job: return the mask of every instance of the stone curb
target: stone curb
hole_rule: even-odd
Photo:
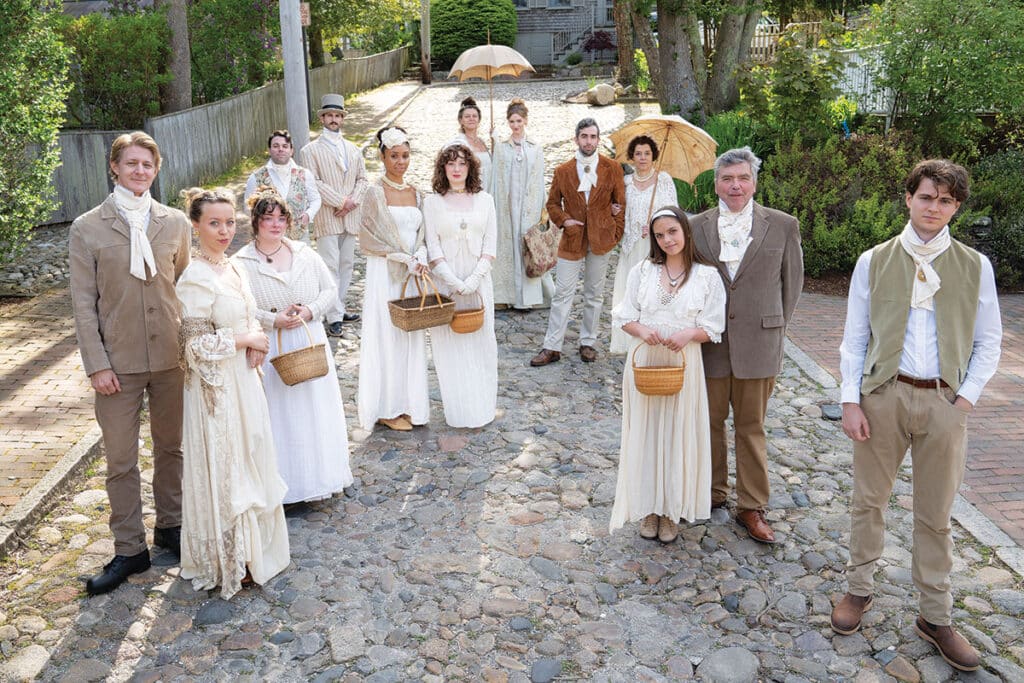
[[[1010,537],[973,505],[957,493],[952,510],[952,517],[980,543],[993,549],[998,557],[1020,577],[1024,577],[1024,550]],[[833,376],[788,338],[785,339],[785,354],[807,375],[822,386],[829,399],[838,402],[840,397],[838,384]]]
[[[0,522],[0,559],[5,558],[9,552],[16,548],[30,532],[32,528],[57,502],[63,490],[73,484],[76,477],[97,459],[100,449],[101,431],[98,425],[94,426],[64,455],[8,513]]]

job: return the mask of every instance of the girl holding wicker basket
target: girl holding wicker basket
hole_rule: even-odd
[[[612,324],[634,338],[624,369],[622,428],[617,487],[609,527],[611,532],[629,522],[640,521],[640,537],[669,544],[677,538],[679,519],[693,520],[709,518],[711,474],[709,419],[700,343],[720,341],[725,325],[725,290],[718,273],[695,250],[691,228],[684,212],[676,207],[664,207],[654,212],[649,228],[652,237],[649,256],[630,270],[624,299],[612,310]],[[650,376],[657,386],[648,386]]]

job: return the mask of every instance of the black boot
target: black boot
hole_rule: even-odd
[[[175,527],[163,528],[154,529],[153,540],[154,545],[161,547],[180,558],[180,549],[181,529],[180,525]]]
[[[126,580],[128,576],[148,570],[152,566],[148,549],[132,556],[115,555],[112,561],[105,565],[103,572],[92,577],[86,582],[86,590],[89,595],[97,595],[109,592],[113,590]]]

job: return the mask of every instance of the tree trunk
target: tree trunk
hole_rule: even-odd
[[[163,113],[169,113],[183,110],[192,107],[191,61],[187,15],[187,0],[156,0],[155,7],[167,6],[167,20],[171,35],[169,67],[173,80],[163,88]]]
[[[690,54],[692,66],[697,85],[698,92],[703,93],[706,87],[708,75],[707,70],[707,61],[703,44],[699,22],[696,14],[691,14],[687,16],[686,29],[690,45]]]
[[[658,49],[652,32],[649,17],[638,9],[635,2],[629,2],[628,6],[633,26],[636,31],[638,41],[647,61],[652,87],[659,92],[663,89]]]
[[[632,3],[632,0],[615,0],[613,4],[613,12],[617,41],[617,49],[619,72],[619,81],[623,84],[632,84],[635,80],[633,57],[634,50],[632,24],[630,18],[628,5]]]
[[[739,91],[737,83],[737,72],[749,56],[750,46],[762,8],[762,2],[758,0],[751,5],[745,0],[730,0],[730,6],[718,27],[714,49],[711,74],[705,90],[705,99],[708,113],[713,114],[729,110],[736,106],[739,100]]]
[[[690,43],[687,29],[688,15],[683,13],[686,8],[686,3],[681,3],[676,0],[658,0],[659,64],[661,75],[659,83],[659,98],[663,112],[669,114],[676,113],[689,120],[696,119],[703,122],[704,113],[700,90],[698,90],[691,59]]]
[[[325,65],[325,56],[323,44],[323,36],[320,21],[313,17],[307,30],[307,39],[311,68],[316,68]]]

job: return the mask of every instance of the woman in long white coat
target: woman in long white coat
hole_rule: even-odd
[[[655,172],[654,163],[659,157],[659,150],[654,140],[648,136],[642,135],[631,139],[627,150],[628,158],[634,163],[635,173],[625,176],[626,202],[625,229],[620,245],[613,290],[613,309],[622,301],[625,295],[628,275],[634,266],[648,257],[650,250],[650,242],[648,226],[654,209],[666,206],[677,206],[678,202],[674,182],[667,172]],[[633,345],[629,335],[613,325],[609,350],[613,354],[625,354]]]
[[[492,187],[497,219],[497,246],[493,272],[495,304],[525,309],[549,306],[554,287],[550,272],[540,277],[527,277],[524,262],[524,235],[530,227],[540,222],[546,200],[543,148],[526,135],[528,111],[522,99],[513,99],[507,107],[507,122],[512,133],[508,138],[495,144],[493,158]]]
[[[456,301],[456,311],[483,307],[483,325],[472,333],[457,333],[447,326],[431,327],[431,347],[447,424],[454,427],[481,427],[493,421],[496,411],[497,381],[497,345],[494,328],[493,288],[491,274],[496,242],[496,223],[493,199],[481,187],[478,164],[469,147],[456,143],[442,149],[436,160],[432,185],[435,192],[424,199],[424,214],[428,255],[432,271],[440,280],[439,288]]]

